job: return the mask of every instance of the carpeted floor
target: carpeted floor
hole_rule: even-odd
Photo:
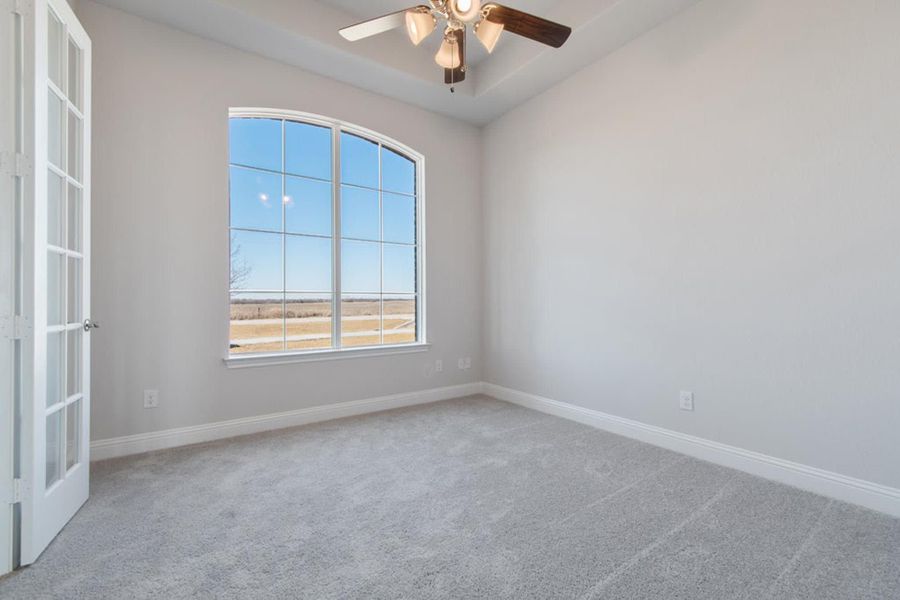
[[[733,598],[900,599],[900,521],[610,434],[483,397],[474,397],[94,464],[91,499],[36,564],[0,581],[0,598],[119,599],[158,598],[256,599],[500,598],[723,599]]]

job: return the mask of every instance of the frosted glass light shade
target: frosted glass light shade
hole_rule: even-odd
[[[435,62],[440,66],[446,69],[455,69],[459,67],[461,63],[460,48],[455,38],[450,33],[444,37],[444,40],[438,52],[435,56]]]
[[[504,29],[504,25],[484,19],[476,24],[474,30],[476,36],[489,53],[492,53]]]
[[[480,13],[480,0],[450,0],[449,5],[450,11],[453,16],[459,20],[465,22],[472,22]]]
[[[418,45],[432,33],[436,26],[436,20],[430,11],[414,9],[409,9],[405,15],[406,29],[409,37],[414,45]]]

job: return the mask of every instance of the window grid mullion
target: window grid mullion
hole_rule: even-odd
[[[378,182],[379,188],[378,192],[379,210],[379,244],[380,264],[379,303],[380,313],[379,338],[380,346],[384,344],[384,260],[384,224],[383,201],[383,183],[382,160],[383,152],[381,143],[379,141],[378,146]]]
[[[235,167],[240,169],[278,175],[283,173],[262,167],[247,165],[239,163],[229,163],[229,167]],[[309,175],[294,173],[285,171],[283,174],[288,177],[323,183],[331,183],[327,180]],[[375,188],[360,184],[343,182],[342,185],[352,188],[373,191],[378,191],[382,188]],[[385,189],[385,192],[393,195],[409,197],[415,197],[417,194]],[[61,171],[60,175],[65,175]]]
[[[341,241],[341,208],[342,204],[341,185],[341,164],[340,127],[332,127],[332,157],[333,161],[332,172],[332,230],[333,252],[332,274],[333,278],[332,285],[332,346],[338,349],[342,348],[342,301],[341,272],[342,266]]]
[[[281,206],[282,218],[281,230],[282,252],[282,288],[281,292],[282,302],[282,351],[287,351],[287,345],[286,290],[286,273],[287,269],[286,256],[286,245],[287,241],[286,232],[286,208],[284,200],[286,192],[285,187],[285,148],[286,144],[285,131],[285,120],[281,120],[281,196],[279,200]]]

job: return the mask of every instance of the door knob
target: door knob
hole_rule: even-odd
[[[90,332],[91,329],[96,329],[100,327],[100,324],[89,319],[85,319],[83,323],[83,327],[85,332]]]

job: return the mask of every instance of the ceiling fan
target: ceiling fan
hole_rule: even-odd
[[[482,6],[480,0],[429,0],[430,6],[420,5],[359,23],[340,30],[340,34],[349,41],[356,41],[404,26],[412,43],[417,46],[436,29],[440,20],[446,22],[443,34],[443,41],[435,58],[436,63],[444,69],[444,82],[451,85],[464,80],[466,75],[466,28],[471,25],[476,36],[489,53],[493,51],[504,30],[556,48],[561,47],[571,34],[571,28],[527,13],[491,2]]]

